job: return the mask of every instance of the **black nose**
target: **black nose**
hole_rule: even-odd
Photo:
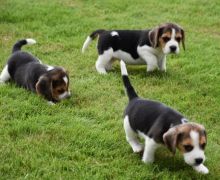
[[[170,48],[171,52],[175,52],[177,48],[176,46],[170,46]]]
[[[198,165],[202,163],[203,161],[203,159],[201,158],[196,158],[195,161],[196,165]]]

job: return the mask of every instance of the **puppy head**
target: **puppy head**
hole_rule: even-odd
[[[64,69],[59,67],[55,67],[55,68],[49,71],[41,76],[36,84],[36,92],[40,95],[46,98],[47,100],[57,102],[68,97],[70,97],[70,93],[68,89],[69,87],[69,78],[68,74]]]
[[[179,45],[181,41],[182,43],[183,48],[185,51],[185,34],[183,29],[179,26],[175,24],[171,23],[165,23],[151,30],[149,35],[151,43],[154,48],[158,47],[162,49],[163,53],[166,54],[173,53],[178,54],[180,50]]]
[[[177,147],[183,155],[186,163],[192,166],[197,166],[201,164],[205,161],[205,157],[204,152],[207,140],[205,129],[202,125],[197,124],[193,123],[186,123],[174,127],[169,129],[163,136],[163,139],[165,144],[170,150],[172,153],[173,151],[174,155]]]

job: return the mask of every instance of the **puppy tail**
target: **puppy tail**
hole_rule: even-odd
[[[126,89],[127,94],[129,99],[129,101],[137,97],[138,97],[138,96],[130,82],[130,80],[129,80],[127,71],[126,66],[123,60],[120,61],[121,73],[123,82]]]
[[[99,35],[104,32],[106,31],[102,29],[98,29],[100,30],[97,30],[93,32],[88,36],[83,45],[82,50],[82,52],[83,54],[92,41],[93,40]]]
[[[33,39],[22,39],[24,40],[20,40],[15,43],[13,47],[12,52],[13,53],[17,51],[20,51],[22,46],[28,44],[26,45],[31,45],[36,43],[37,42]]]

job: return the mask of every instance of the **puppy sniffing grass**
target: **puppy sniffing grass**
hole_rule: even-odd
[[[205,156],[204,152],[207,140],[206,132],[204,127],[202,125],[194,123],[189,123],[187,119],[180,113],[173,109],[159,102],[145,99],[139,98],[131,84],[128,75],[125,63],[122,61],[120,62],[121,68],[121,72],[123,81],[129,100],[129,102],[125,110],[124,119],[124,129],[126,134],[126,138],[131,147],[135,153],[140,153],[138,152],[144,151],[142,159],[143,163],[150,163],[154,162],[154,155],[157,148],[162,144],[166,145],[171,152],[175,155],[176,149],[179,149],[183,156],[186,163],[191,166],[198,172],[206,174],[210,171],[203,164],[205,160]],[[139,142],[138,136],[145,139],[144,146]]]
[[[69,77],[67,71],[62,67],[49,66],[42,63],[40,60],[29,53],[21,51],[21,47],[26,44],[31,45],[37,42],[33,39],[26,39],[18,41],[14,44],[12,51],[12,55],[11,55],[0,76],[0,83],[4,83],[11,79],[19,86],[36,93],[41,96],[48,100],[51,105],[65,98],[70,97],[69,84]]]

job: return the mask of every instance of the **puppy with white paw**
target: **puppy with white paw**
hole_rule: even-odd
[[[115,59],[123,59],[124,63],[135,65],[147,64],[147,72],[151,72],[158,68],[162,71],[166,71],[166,55],[172,53],[177,54],[181,51],[179,45],[182,41],[183,48],[185,49],[184,40],[185,40],[184,31],[179,25],[171,23],[166,23],[152,29],[146,30],[97,30],[91,33],[87,38],[83,45],[82,52],[84,52],[91,42],[99,35],[97,50],[99,55],[96,64],[96,68],[98,72],[102,74],[106,74],[106,71],[111,69],[113,63]]]
[[[41,63],[41,61],[29,53],[21,51],[21,47],[27,44],[31,45],[37,42],[33,39],[25,39],[19,41],[15,43],[12,50],[12,54],[8,60],[8,61],[0,75],[0,83],[4,83],[7,81],[12,80],[19,86],[29,90],[35,92],[39,95],[42,96],[49,101],[49,104],[53,104],[63,99],[70,97],[69,84],[69,77],[67,72],[64,68],[45,65]]]
[[[159,102],[145,99],[139,98],[131,84],[129,80],[125,63],[121,60],[121,70],[123,82],[129,99],[129,102],[125,110],[124,125],[124,129],[126,134],[126,138],[131,147],[135,153],[139,152],[144,151],[142,159],[143,163],[150,163],[154,162],[154,155],[157,148],[162,144],[166,145],[171,152],[175,155],[176,149],[179,149],[183,156],[186,163],[191,166],[198,172],[206,174],[210,171],[204,166],[205,156],[204,152],[207,140],[206,132],[204,127],[202,125],[194,123],[189,123],[187,119],[180,113],[169,107]],[[139,142],[139,136],[145,139],[144,146]]]

